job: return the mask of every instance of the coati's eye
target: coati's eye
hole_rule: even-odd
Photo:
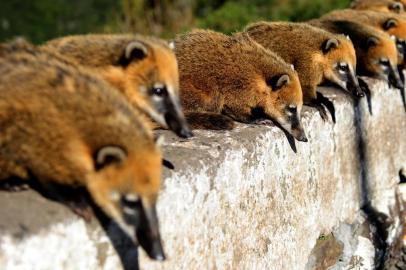
[[[151,94],[157,96],[167,96],[168,92],[166,86],[162,85],[155,85],[151,90]]]
[[[291,114],[296,114],[297,112],[297,106],[293,105],[288,105],[290,106],[287,106],[286,110]]]
[[[290,79],[288,75],[286,74],[282,75],[275,76],[267,80],[266,79],[266,84],[273,89],[272,90],[272,91],[276,91],[278,90],[289,83],[290,81]]]
[[[134,208],[138,206],[141,202],[138,196],[134,194],[128,194],[124,196],[122,196],[121,200],[121,204],[126,207],[130,208]]]
[[[142,207],[142,203],[140,199],[134,194],[128,194],[126,195],[121,197],[121,201],[120,202],[122,209],[124,215],[123,215],[125,220],[130,223],[136,225],[138,224],[140,220],[140,216]]]
[[[385,58],[381,58],[379,61],[379,63],[383,66],[388,67],[390,66],[390,62],[389,59]]]
[[[347,63],[343,62],[341,62],[337,64],[337,69],[340,73],[344,73],[343,74],[348,72],[349,71],[349,67]]]

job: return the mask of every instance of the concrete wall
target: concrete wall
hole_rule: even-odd
[[[228,132],[196,131],[196,137],[189,141],[179,140],[166,131],[165,157],[175,165],[175,171],[166,171],[158,206],[162,235],[168,259],[163,263],[150,261],[140,250],[139,261],[141,269],[325,269],[371,269],[366,266],[380,260],[379,248],[384,249],[399,238],[404,220],[402,215],[403,205],[398,186],[399,170],[406,165],[406,116],[398,90],[389,89],[384,82],[368,80],[371,87],[373,116],[369,114],[365,98],[355,110],[351,98],[334,89],[320,89],[335,102],[337,123],[323,122],[314,109],[305,109],[302,117],[310,143],[296,142],[296,154],[283,133],[278,128],[239,124],[236,130]],[[105,226],[108,236],[95,220],[88,225],[70,213],[64,206],[47,200],[32,191],[16,193],[0,192],[0,269],[116,269],[124,263],[127,269],[137,269],[137,254],[131,244],[121,237],[114,226]],[[111,239],[116,244],[114,249],[111,244]]]

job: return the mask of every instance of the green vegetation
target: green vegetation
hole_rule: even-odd
[[[349,5],[350,0],[239,0],[235,1],[227,0],[93,0],[7,0],[0,3],[0,40],[4,41],[15,36],[23,36],[37,43],[59,36],[71,34],[95,32],[137,32],[167,37],[173,36],[175,33],[195,27],[209,28],[228,33],[241,30],[247,23],[260,20],[280,20],[301,21],[317,17],[330,10],[338,8],[343,8]]]

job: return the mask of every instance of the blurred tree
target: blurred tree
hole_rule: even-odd
[[[247,23],[259,20],[286,20],[299,21],[317,17],[331,9],[347,7],[351,0],[199,0],[64,0],[2,0],[0,4],[0,40],[5,40],[14,36],[24,36],[37,43],[59,36],[71,34],[94,32],[136,32],[167,37],[179,32],[188,30],[194,27],[208,28],[228,33],[241,30]]]
[[[120,31],[159,35],[160,36],[177,32],[191,25],[193,21],[193,0],[122,0],[122,12],[118,19],[114,28]]]
[[[261,20],[303,21],[318,17],[331,10],[341,8],[349,7],[350,0],[252,0],[224,1],[218,0],[217,3],[221,3],[218,8],[207,13],[207,16],[198,18],[198,27],[209,28],[228,33],[239,31],[248,23]]]
[[[109,16],[120,7],[115,0],[88,0],[84,1],[78,0],[6,0],[0,2],[0,40],[4,40],[16,36],[24,36],[37,43],[52,38],[63,35],[78,33],[84,33],[98,31],[102,29],[104,24],[111,20]]]

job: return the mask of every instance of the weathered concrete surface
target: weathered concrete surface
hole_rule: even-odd
[[[337,123],[323,122],[315,110],[305,109],[303,119],[310,143],[296,143],[297,153],[293,152],[284,134],[275,127],[241,125],[232,132],[217,132],[197,131],[193,140],[181,141],[166,131],[165,157],[174,163],[176,170],[165,172],[165,178],[158,206],[162,235],[168,259],[165,263],[152,262],[140,251],[140,269],[315,269],[318,262],[324,262],[333,269],[370,269],[360,267],[374,261],[375,252],[372,233],[362,227],[374,230],[374,224],[369,224],[371,214],[360,211],[361,204],[388,217],[383,223],[388,224],[389,244],[398,238],[403,220],[400,215],[403,206],[398,199],[398,172],[406,163],[406,114],[402,106],[399,91],[390,89],[380,80],[371,82],[373,115],[369,115],[365,100],[361,101],[360,110],[354,110],[352,99],[333,89],[322,89],[335,102]],[[0,269],[115,269],[122,264],[97,221],[86,225],[62,206],[48,201],[31,191],[12,194],[0,191]],[[332,232],[336,240],[335,248],[342,247],[329,258],[321,258],[316,251],[322,235],[330,235]]]

